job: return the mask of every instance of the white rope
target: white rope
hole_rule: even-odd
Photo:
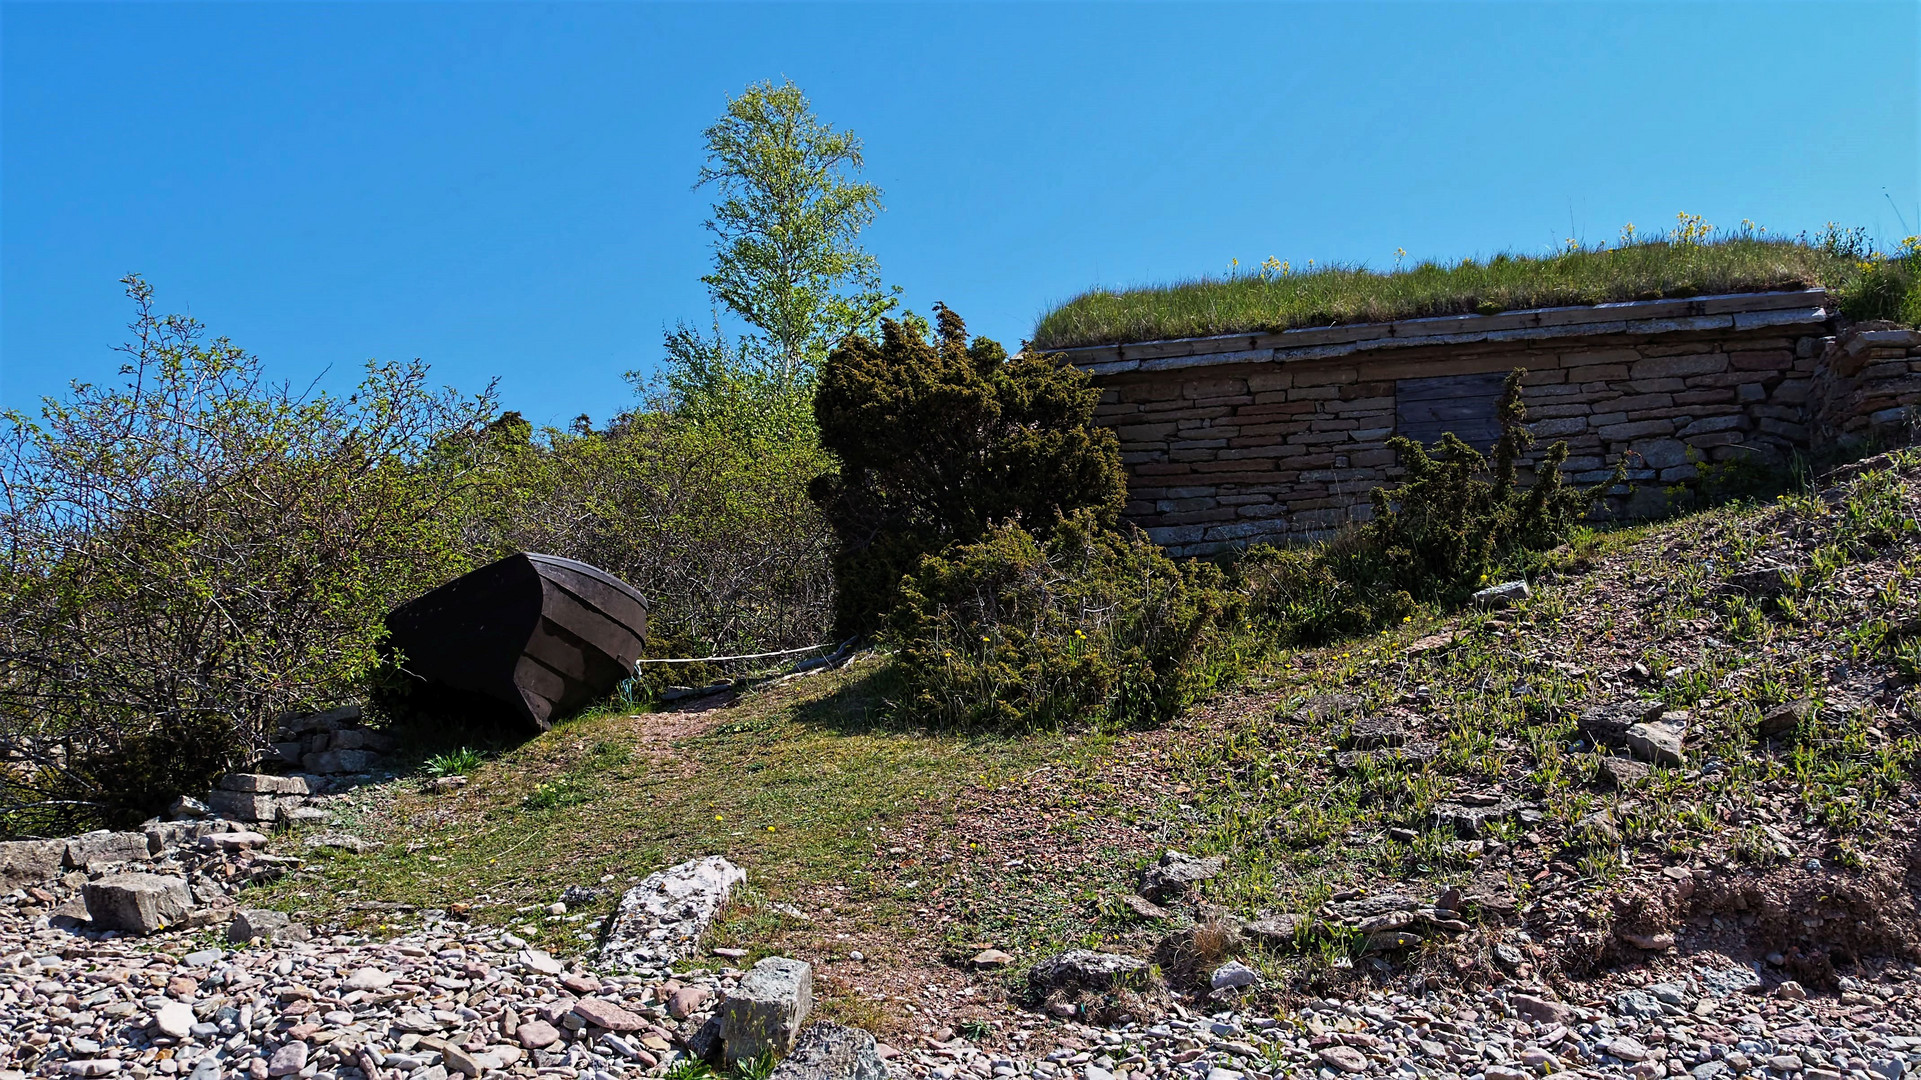
[[[665,664],[715,662],[769,658],[797,654],[830,647],[836,643],[828,642],[811,646],[793,649],[752,654],[743,654],[728,656],[712,656],[696,658],[640,658],[635,664],[656,663]]]

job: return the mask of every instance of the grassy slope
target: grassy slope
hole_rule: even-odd
[[[1803,927],[1804,912],[1840,904],[1851,946],[1870,952],[1914,945],[1913,898],[1895,883],[1914,857],[1915,672],[1921,667],[1921,456],[1909,456],[1833,495],[1716,511],[1594,539],[1562,560],[1567,574],[1515,612],[1412,622],[1391,634],[1292,657],[1160,731],[979,737],[900,730],[882,722],[879,662],[774,689],[706,714],[602,715],[571,722],[484,766],[463,792],[433,796],[409,781],[371,803],[357,830],[392,842],[383,853],[332,858],[278,887],[279,902],[328,921],[376,926],[387,914],[352,910],[364,901],[477,902],[473,918],[518,926],[560,952],[584,951],[612,892],[575,923],[516,908],[551,903],[564,887],[614,875],[613,888],[679,859],[720,851],[750,868],[750,891],[720,927],[717,943],[801,956],[820,965],[827,1010],[891,1032],[992,1015],[1013,978],[966,970],[971,952],[993,944],[1026,963],[1065,945],[1105,946],[1145,954],[1169,926],[1141,919],[1119,902],[1138,870],[1166,845],[1228,856],[1228,870],[1205,895],[1244,917],[1268,910],[1311,914],[1330,893],[1490,882],[1514,895],[1547,972],[1632,957],[1612,931],[1681,932],[1684,947],[1788,949],[1820,979],[1826,931]],[[1605,791],[1573,719],[1585,703],[1648,695],[1690,712],[1687,768],[1662,770],[1627,791]],[[1412,769],[1383,755],[1341,775],[1331,761],[1351,716],[1300,711],[1303,700],[1332,691],[1356,696],[1364,713],[1398,712],[1441,753]],[[1465,794],[1512,796],[1540,807],[1540,822],[1499,825],[1490,838],[1506,848],[1475,859],[1427,821],[1434,804]],[[1353,937],[1317,929],[1299,953],[1254,957],[1273,971],[1313,981],[1342,976]],[[1500,918],[1470,936],[1406,958],[1489,974]],[[1760,743],[1751,726],[1766,707],[1805,695],[1819,713],[1792,738]],[[1773,601],[1728,586],[1729,576],[1773,562],[1799,568]],[[1692,909],[1673,894],[1682,867],[1701,891]],[[1737,895],[1743,917],[1724,926],[1708,917]],[[560,807],[528,808],[536,791],[559,792]]]
[[[1824,285],[1838,288],[1859,272],[1856,260],[1801,243],[1735,237],[1708,243],[1647,242],[1610,250],[1581,250],[1545,257],[1506,256],[1445,266],[1430,263],[1386,274],[1335,266],[1308,272],[1258,273],[1117,292],[1097,290],[1078,296],[1043,316],[1033,335],[1037,348],[1062,348],[1433,316]]]

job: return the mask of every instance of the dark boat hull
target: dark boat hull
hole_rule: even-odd
[[[386,619],[390,644],[399,651],[405,671],[424,681],[496,700],[539,730],[609,692],[632,674],[646,633],[647,606],[640,594],[626,583],[586,563],[523,552],[500,560],[441,586],[392,611]]]

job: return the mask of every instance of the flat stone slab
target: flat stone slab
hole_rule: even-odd
[[[257,773],[230,773],[221,777],[216,784],[217,790],[250,793],[286,795],[306,795],[311,793],[307,781],[300,777],[287,777]]]
[[[85,868],[101,864],[148,861],[151,857],[149,842],[145,832],[116,832],[100,830],[69,838],[65,842],[65,865],[74,868]]]
[[[148,934],[179,921],[189,913],[193,904],[186,880],[179,877],[140,873],[127,873],[108,876],[86,884],[82,891],[89,918],[97,928]]]
[[[1163,902],[1185,895],[1194,885],[1219,875],[1225,867],[1225,860],[1219,856],[1200,858],[1173,850],[1167,850],[1154,866],[1147,868],[1142,875],[1140,891],[1144,897],[1157,902]]]
[[[1053,990],[1102,991],[1112,989],[1133,979],[1146,977],[1149,969],[1148,961],[1130,956],[1081,949],[1067,951],[1037,963],[1029,972],[1029,984],[1037,993],[1044,994]]]
[[[1630,728],[1640,723],[1658,720],[1667,709],[1664,703],[1656,699],[1632,698],[1601,703],[1583,708],[1577,720],[1579,729],[1591,740],[1598,744],[1622,745]]]
[[[48,841],[20,841],[0,842],[0,881],[8,889],[40,882],[57,875],[62,867],[66,849],[65,841],[52,840]]]
[[[598,961],[604,968],[629,969],[671,963],[693,954],[701,936],[731,896],[732,888],[746,879],[746,872],[719,855],[688,861],[649,876],[624,894],[611,921]]]

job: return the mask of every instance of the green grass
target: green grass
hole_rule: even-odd
[[[1261,269],[1230,276],[1120,291],[1092,290],[1043,315],[1032,336],[1036,348],[1064,348],[1461,314],[1492,314],[1507,310],[1822,286],[1847,294],[1860,281],[1864,292],[1854,318],[1894,318],[1899,316],[1902,292],[1914,289],[1913,258],[1880,261],[1860,233],[1833,229],[1815,242],[1772,239],[1753,232],[1712,236],[1698,219],[1685,219],[1673,238],[1597,248],[1576,248],[1543,257],[1502,254],[1485,261],[1468,259],[1452,264],[1425,263],[1385,273],[1350,266],[1296,267],[1270,259]],[[1890,293],[1887,266],[1901,271]]]

